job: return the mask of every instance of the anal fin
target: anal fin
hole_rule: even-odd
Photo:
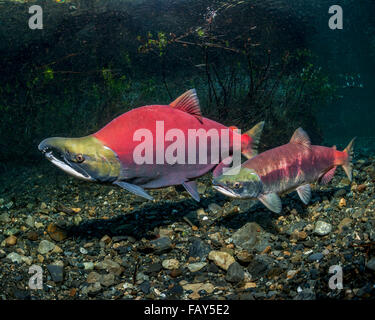
[[[280,213],[282,209],[282,206],[280,197],[275,193],[270,193],[266,194],[263,194],[258,197],[259,201],[260,201],[270,210],[276,213]]]
[[[309,184],[307,184],[299,186],[296,190],[302,202],[306,205],[309,203],[311,196],[311,188]]]
[[[195,181],[187,181],[182,183],[183,186],[186,190],[193,198],[195,200],[198,202],[200,201],[200,196],[197,189],[197,185]]]
[[[332,179],[334,175],[336,168],[336,166],[333,167],[333,168],[328,171],[321,177],[320,182],[321,184],[325,184],[329,183]]]
[[[147,199],[149,200],[153,200],[153,197],[148,194],[142,187],[129,183],[121,181],[116,181],[112,183],[116,185],[117,185],[130,192],[137,195]]]

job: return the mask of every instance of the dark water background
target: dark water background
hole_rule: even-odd
[[[42,139],[51,136],[82,136],[96,131],[116,116],[133,108],[148,104],[161,104],[169,102],[188,89],[195,87],[200,98],[203,114],[220,122],[246,129],[263,119],[267,122],[261,148],[265,149],[287,142],[293,131],[302,125],[316,144],[336,144],[342,149],[354,135],[358,137],[357,144],[369,152],[375,148],[374,112],[375,30],[375,2],[371,0],[336,0],[204,1],[200,0],[120,1],[89,0],[55,1],[19,1],[1,0],[0,8],[0,172],[19,164],[29,166],[42,161],[36,147]],[[40,4],[44,11],[44,30],[29,30],[28,25],[28,8],[33,4]],[[328,26],[329,17],[328,8],[335,4],[343,6],[344,30],[331,30]]]

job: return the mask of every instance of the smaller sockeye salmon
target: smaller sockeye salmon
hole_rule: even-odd
[[[300,198],[305,205],[309,203],[311,196],[311,192],[310,183],[318,182],[324,184],[328,183],[333,177],[337,166],[342,166],[351,182],[352,178],[352,151],[354,139],[348,144],[344,151],[338,151],[335,146],[331,148],[321,146],[311,145],[309,137],[302,128],[298,128],[294,133],[289,143],[259,154],[243,163],[238,173],[231,175],[231,171],[238,172],[238,168],[233,168],[222,174],[225,165],[221,164],[216,167],[213,173],[214,177],[213,182],[215,189],[228,196],[236,198],[251,199],[258,199],[270,210],[277,213],[281,212],[282,207],[279,195],[291,192],[296,190]]]

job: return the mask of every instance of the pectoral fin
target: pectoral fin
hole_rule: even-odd
[[[263,194],[258,197],[258,200],[262,202],[268,209],[276,213],[280,213],[282,209],[281,199],[279,197],[276,193],[271,193],[267,194]]]
[[[182,184],[186,190],[193,198],[195,200],[198,202],[200,201],[200,196],[197,190],[197,185],[195,181],[187,181],[183,183]]]
[[[153,197],[148,194],[142,187],[136,185],[121,181],[116,181],[112,183],[123,188],[128,191],[137,195],[145,198],[149,200],[153,200]]]
[[[296,190],[302,202],[307,205],[309,203],[311,196],[311,188],[309,184],[304,184],[306,185],[299,186]]]

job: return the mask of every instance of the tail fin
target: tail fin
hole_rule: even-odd
[[[246,132],[242,135],[242,139],[244,142],[242,145],[242,153],[248,160],[258,154],[258,147],[260,139],[264,125],[265,121],[261,121],[252,128]],[[250,139],[251,143],[248,143]],[[251,139],[248,138],[250,137]]]
[[[347,157],[343,165],[342,166],[344,170],[350,181],[352,181],[352,162],[353,150],[353,146],[355,139],[356,138],[353,138],[343,152],[347,154]]]

